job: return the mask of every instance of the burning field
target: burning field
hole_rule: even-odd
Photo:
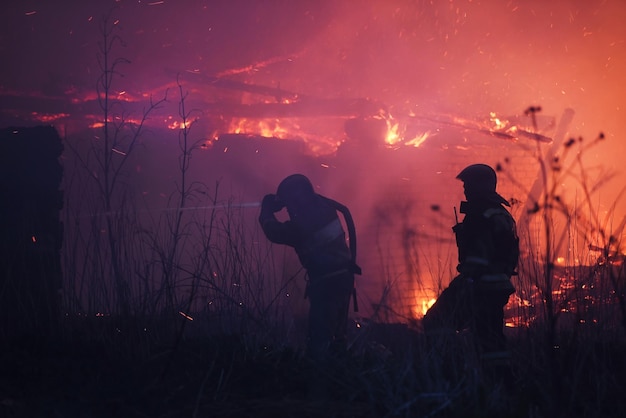
[[[3,200],[17,203],[2,210],[7,244],[2,248],[3,362],[8,365],[0,380],[0,412],[15,416],[315,416],[399,416],[610,416],[622,410],[626,376],[621,360],[626,339],[625,213],[623,157],[626,153],[623,93],[626,83],[626,8],[621,1],[444,1],[405,0],[135,1],[84,1],[70,9],[42,1],[13,2],[1,16],[0,51],[7,58],[0,69],[0,126],[2,130]],[[505,368],[484,366],[471,350],[471,337],[461,332],[437,347],[422,336],[421,318],[455,274],[457,255],[452,230],[464,189],[455,177],[463,167],[481,161],[498,171],[498,192],[511,202],[523,246],[515,292],[506,308],[506,331],[512,352]],[[304,298],[305,276],[294,253],[268,243],[257,224],[261,198],[292,172],[306,174],[318,192],[348,205],[356,224],[358,243],[357,311],[350,312],[351,354],[321,372],[301,357],[308,304]],[[324,382],[327,392],[311,399],[311,381]]]

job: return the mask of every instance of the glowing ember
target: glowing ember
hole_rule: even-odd
[[[32,116],[34,120],[37,120],[43,123],[52,123],[67,118],[71,115],[66,113],[47,114],[43,114],[36,112],[32,112]]]
[[[186,319],[190,321],[193,321],[193,318],[189,315],[181,311],[179,311],[179,314]]]

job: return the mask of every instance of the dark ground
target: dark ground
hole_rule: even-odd
[[[148,336],[100,335],[75,336],[68,338],[20,338],[5,344],[0,353],[0,417],[193,417],[197,416],[226,417],[378,416],[366,396],[355,387],[351,388],[344,373],[350,368],[360,368],[357,360],[346,355],[335,364],[323,369],[309,362],[299,351],[286,347],[275,348],[267,345],[252,346],[237,335],[218,335],[202,338],[173,340],[166,344],[150,341]]]
[[[625,385],[624,345],[599,344],[563,349],[554,358],[554,367],[547,365],[529,341],[511,341],[512,360],[505,366],[506,372],[495,379],[470,359],[472,355],[460,346],[445,353],[425,349],[421,333],[402,325],[390,324],[370,328],[368,333],[353,350],[324,365],[314,365],[293,348],[256,344],[236,335],[216,335],[159,342],[145,335],[76,335],[54,338],[21,338],[4,344],[0,352],[0,417],[273,417],[530,417],[577,416],[592,417],[621,416],[625,402],[623,398]]]

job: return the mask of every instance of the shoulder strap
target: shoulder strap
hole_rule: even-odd
[[[356,263],[357,247],[356,234],[356,230],[353,219],[349,210],[346,206],[334,200],[321,195],[319,196],[328,203],[336,210],[340,212],[343,216],[348,230],[349,244],[351,255],[352,263],[355,269],[354,274],[361,274],[361,269]]]

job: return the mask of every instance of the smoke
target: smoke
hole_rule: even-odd
[[[0,76],[1,125],[51,120],[63,133],[70,127],[76,137],[93,138],[95,134],[84,125],[87,115],[98,115],[94,83],[101,70],[97,61],[102,17],[111,12],[121,42],[114,51],[131,63],[120,67],[115,89],[124,99],[127,112],[141,112],[150,97],[160,97],[169,88],[169,100],[149,122],[150,133],[143,139],[142,152],[132,164],[136,168],[133,186],[156,208],[161,208],[176,182],[178,169],[176,132],[166,126],[178,117],[178,101],[174,93],[178,76],[187,95],[187,104],[199,121],[192,129],[193,143],[209,143],[231,123],[220,104],[281,103],[281,97],[217,86],[215,79],[291,92],[298,98],[368,100],[402,123],[410,120],[413,134],[427,138],[421,149],[380,150],[366,135],[347,136],[344,115],[305,118],[294,122],[310,134],[305,141],[331,136],[344,143],[337,155],[308,156],[295,141],[229,138],[197,151],[192,161],[191,179],[208,183],[221,182],[222,191],[244,202],[258,201],[288,175],[298,171],[310,176],[318,191],[351,207],[366,241],[381,239],[376,228],[393,223],[409,235],[428,223],[439,223],[443,231],[452,221],[450,207],[463,196],[454,178],[460,161],[452,161],[453,143],[471,150],[477,134],[426,118],[434,115],[453,120],[487,120],[492,113],[502,118],[521,117],[528,106],[541,106],[541,116],[559,118],[566,108],[577,113],[566,135],[592,141],[603,131],[605,143],[583,157],[595,176],[622,168],[626,145],[620,134],[626,130],[623,103],[626,75],[626,10],[621,0],[589,1],[458,0],[441,2],[432,0],[297,1],[209,0],[148,2],[91,0],[66,9],[45,1],[14,2],[6,7],[0,22],[0,52],[8,58]],[[621,172],[602,194],[602,206],[609,208],[626,179],[626,173]],[[493,153],[468,153],[467,159],[495,164],[508,157],[493,148]],[[575,194],[577,184],[566,184],[567,191]],[[431,211],[431,207],[446,208],[443,212]]]

